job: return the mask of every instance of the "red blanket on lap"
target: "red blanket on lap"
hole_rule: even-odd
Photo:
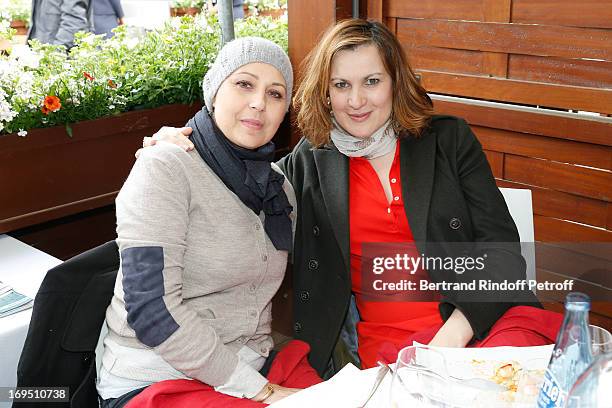
[[[487,337],[482,340],[472,343],[467,347],[484,347],[515,346],[520,347],[545,345],[555,343],[557,334],[562,323],[563,315],[555,312],[528,306],[515,306],[508,310],[492,327]],[[428,345],[442,325],[438,325],[428,329],[415,333],[405,342],[404,346],[412,345],[413,341]],[[388,342],[381,348],[380,359],[389,362],[395,362],[399,349]]]
[[[148,387],[129,402],[125,408],[215,408],[234,407],[255,408],[268,406],[266,404],[254,402],[248,399],[242,399],[233,397],[217,392],[211,387],[197,380],[169,380],[156,383]],[[297,340],[292,340],[279,352],[273,361],[268,376],[271,383],[291,388],[306,388],[322,381],[316,372],[308,363],[307,356],[310,348],[307,343]]]

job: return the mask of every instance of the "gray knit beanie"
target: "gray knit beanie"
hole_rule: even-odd
[[[208,71],[205,76],[202,85],[205,104],[208,110],[212,112],[212,102],[222,82],[237,69],[249,63],[260,62],[269,64],[275,67],[283,76],[287,86],[286,109],[288,111],[291,100],[293,80],[293,75],[291,63],[287,55],[280,46],[269,40],[259,37],[243,37],[234,40],[226,44],[220,51],[213,65]]]

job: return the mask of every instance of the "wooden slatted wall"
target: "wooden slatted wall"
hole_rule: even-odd
[[[385,22],[393,29],[411,57],[411,63],[421,71],[424,83],[429,91],[466,97],[564,109],[574,109],[612,114],[612,1],[532,0],[381,0]]]

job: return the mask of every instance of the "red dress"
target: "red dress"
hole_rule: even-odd
[[[410,302],[370,300],[367,295],[367,288],[362,287],[362,243],[414,243],[404,208],[404,200],[410,197],[402,197],[400,169],[400,143],[397,143],[394,159],[389,175],[393,198],[389,204],[377,174],[366,158],[350,158],[349,171],[350,247],[352,290],[356,297],[356,303],[362,320],[357,324],[358,342],[358,351],[363,368],[374,367],[384,349],[400,347],[416,332],[440,325],[442,321],[438,309],[438,302]],[[417,273],[423,275],[423,270]]]

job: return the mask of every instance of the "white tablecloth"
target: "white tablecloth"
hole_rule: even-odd
[[[0,281],[5,282],[12,286],[15,290],[28,296],[34,298],[47,271],[62,262],[62,261],[7,235],[0,235]],[[14,387],[16,383],[16,373],[17,365],[23,346],[29,325],[32,308],[1,318],[0,319],[0,387]],[[0,408],[10,407],[10,403],[0,401]]]

